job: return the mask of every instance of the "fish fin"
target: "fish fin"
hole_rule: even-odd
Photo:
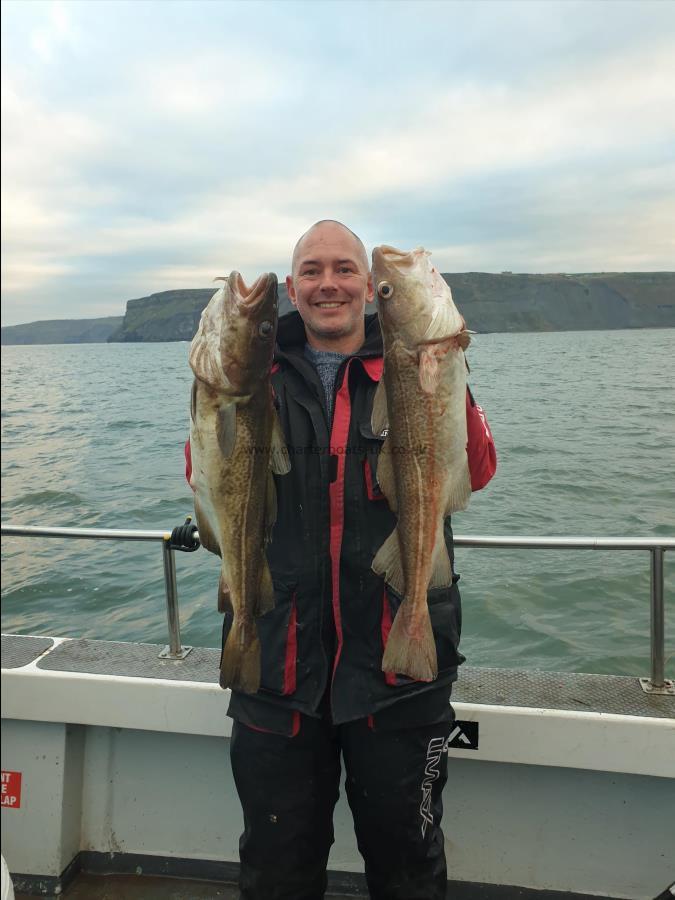
[[[395,528],[380,548],[373,559],[372,568],[375,573],[384,577],[385,581],[397,592],[403,594],[405,590],[405,581],[401,563],[400,548],[397,529]]]
[[[221,551],[219,543],[214,534],[210,526],[208,518],[204,513],[196,496],[194,501],[195,513],[195,518],[199,534],[200,544],[208,551],[218,556],[221,556]]]
[[[254,621],[243,621],[235,616],[233,623],[225,643],[221,660],[219,681],[222,688],[229,688],[252,694],[258,691],[260,684],[260,645]]]
[[[436,536],[436,544],[437,550],[434,557],[432,571],[429,584],[429,589],[451,586],[453,573],[450,559],[444,539],[442,522]]]
[[[472,492],[468,461],[462,470],[461,476],[456,483],[452,484],[446,502],[444,516],[447,516],[454,512],[466,509],[469,503]]]
[[[374,396],[371,418],[371,428],[374,435],[380,435],[388,429],[389,421],[386,392],[384,381],[382,378],[377,386]]]
[[[428,609],[426,601],[420,611],[421,622],[414,622],[415,609],[411,600],[404,599],[396,614],[388,637],[382,662],[382,671],[405,675],[418,681],[433,681],[437,677],[438,669],[436,647]]]
[[[425,393],[430,394],[434,394],[439,384],[440,376],[437,357],[431,347],[424,347],[419,354],[419,380],[420,386]]]
[[[286,474],[292,469],[284,435],[277,415],[275,410],[272,419],[272,424],[270,450],[270,466],[273,473],[280,475]]]
[[[448,352],[452,346],[456,346],[456,338],[452,337],[445,340],[424,345],[419,351],[418,358],[418,376],[421,389],[428,394],[435,394],[440,381],[441,373],[439,362]]]
[[[275,599],[273,583],[269,567],[266,561],[263,562],[260,581],[259,592],[254,610],[254,616],[261,616],[273,610],[275,606]]]
[[[258,597],[253,610],[255,616],[260,616],[272,610],[275,605],[274,589],[270,571],[264,552],[263,545],[262,558],[262,566]],[[271,541],[272,531],[277,515],[277,503],[276,488],[271,470],[268,474],[265,503],[264,536],[264,545]]]
[[[377,462],[376,477],[380,489],[385,496],[392,512],[397,512],[397,503],[396,486],[392,458],[387,446],[388,442],[388,437],[380,451]]]
[[[193,423],[196,422],[197,410],[197,393],[198,387],[197,380],[194,378],[191,391],[191,399],[190,408],[191,420]]]
[[[230,589],[228,585],[224,566],[221,571],[218,588],[218,612],[223,613],[228,612],[233,613],[233,609],[231,599]]]
[[[271,541],[273,528],[277,517],[277,498],[275,482],[271,471],[268,471],[265,502],[264,519],[264,546]]]
[[[222,454],[226,458],[230,457],[234,450],[236,439],[236,403],[224,403],[218,409],[216,423],[217,440]]]

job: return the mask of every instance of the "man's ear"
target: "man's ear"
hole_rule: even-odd
[[[368,272],[367,282],[366,303],[373,303],[374,299],[374,290],[372,276],[372,272]]]
[[[297,305],[297,301],[295,289],[293,282],[293,279],[291,275],[286,275],[286,285],[289,298],[293,305]]]

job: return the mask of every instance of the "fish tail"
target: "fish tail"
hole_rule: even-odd
[[[378,551],[372,562],[372,568],[375,573],[384,577],[385,581],[396,591],[403,595],[405,591],[405,581],[402,567],[399,541],[397,528],[395,528]]]
[[[260,646],[255,623],[251,621],[246,622],[236,617],[227,638],[223,650],[220,668],[220,686],[252,694],[258,691],[260,684]]]
[[[397,612],[388,637],[382,662],[382,671],[402,674],[419,681],[432,682],[437,677],[438,671],[436,648],[432,627],[426,602],[416,611],[412,600],[404,600]]]

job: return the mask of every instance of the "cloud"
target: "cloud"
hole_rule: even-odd
[[[55,0],[47,6],[46,21],[31,32],[29,44],[32,50],[43,63],[50,64],[54,62],[57,54],[63,44],[73,49],[78,46],[81,39],[79,31],[73,21],[70,9],[65,3]]]
[[[372,4],[348,6],[360,28],[340,4],[12,4],[3,60],[3,316],[21,322],[29,296],[47,319],[95,301],[120,314],[127,298],[174,287],[208,286],[214,276],[237,267],[249,280],[265,269],[285,274],[294,240],[317,218],[340,217],[372,243],[427,244],[442,268],[520,269],[655,268],[673,264],[668,218],[675,214],[672,165],[675,131],[669,111],[675,104],[675,19],[663,4],[547,4],[545,15],[540,4]]]
[[[336,157],[316,161],[309,172],[292,181],[277,179],[264,185],[265,196],[281,204],[320,193],[326,204],[351,198],[367,201],[389,191],[433,188],[468,177],[528,167],[537,170],[576,158],[582,162],[590,157],[621,152],[675,137],[675,129],[665,111],[675,105],[675,55],[673,46],[664,46],[649,53],[584,68],[573,83],[555,80],[529,88],[471,84],[438,89],[410,108],[398,107],[396,116],[361,136]]]
[[[34,292],[49,284],[53,279],[73,273],[75,269],[74,265],[56,261],[49,254],[45,259],[33,255],[28,259],[18,258],[7,265],[3,264],[2,280],[3,290],[19,293],[24,292]]]
[[[137,86],[135,102],[147,105],[158,113],[175,118],[181,126],[193,118],[206,119],[204,124],[217,131],[219,123],[226,122],[229,117],[249,111],[252,106],[267,107],[271,104],[286,102],[299,87],[292,70],[281,69],[268,54],[256,53],[244,48],[230,47],[222,50],[204,50],[196,58],[167,60],[159,58],[141,61],[131,68],[129,75],[130,81]]]
[[[54,186],[64,174],[74,173],[78,164],[82,159],[103,148],[107,137],[107,127],[88,116],[66,108],[59,109],[35,96],[15,82],[10,75],[3,73],[2,83],[3,171],[13,180],[26,184]]]

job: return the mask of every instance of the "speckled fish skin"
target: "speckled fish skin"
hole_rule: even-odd
[[[463,351],[470,340],[463,319],[454,304],[449,286],[431,264],[428,253],[421,248],[407,253],[383,245],[373,251],[373,280],[378,296],[379,315],[384,343],[384,373],[375,398],[372,425],[375,434],[389,429],[378,461],[377,480],[393,511],[397,513],[397,527],[373,559],[373,568],[403,599],[390,630],[381,669],[424,681],[434,681],[438,673],[436,650],[427,602],[427,589],[451,585],[452,570],[443,535],[444,517],[467,506],[471,492],[466,445],[466,365]]]
[[[221,660],[220,685],[255,694],[260,685],[260,649],[255,618],[274,607],[273,585],[264,549],[276,517],[276,493],[272,472],[283,474],[290,469],[288,454],[273,404],[270,376],[278,316],[276,275],[262,274],[249,289],[237,271],[232,273],[206,306],[190,349],[189,362],[195,376],[192,392],[190,437],[192,465],[191,485],[195,493],[195,515],[202,545],[223,559],[217,600],[220,611],[232,611],[233,619]]]

